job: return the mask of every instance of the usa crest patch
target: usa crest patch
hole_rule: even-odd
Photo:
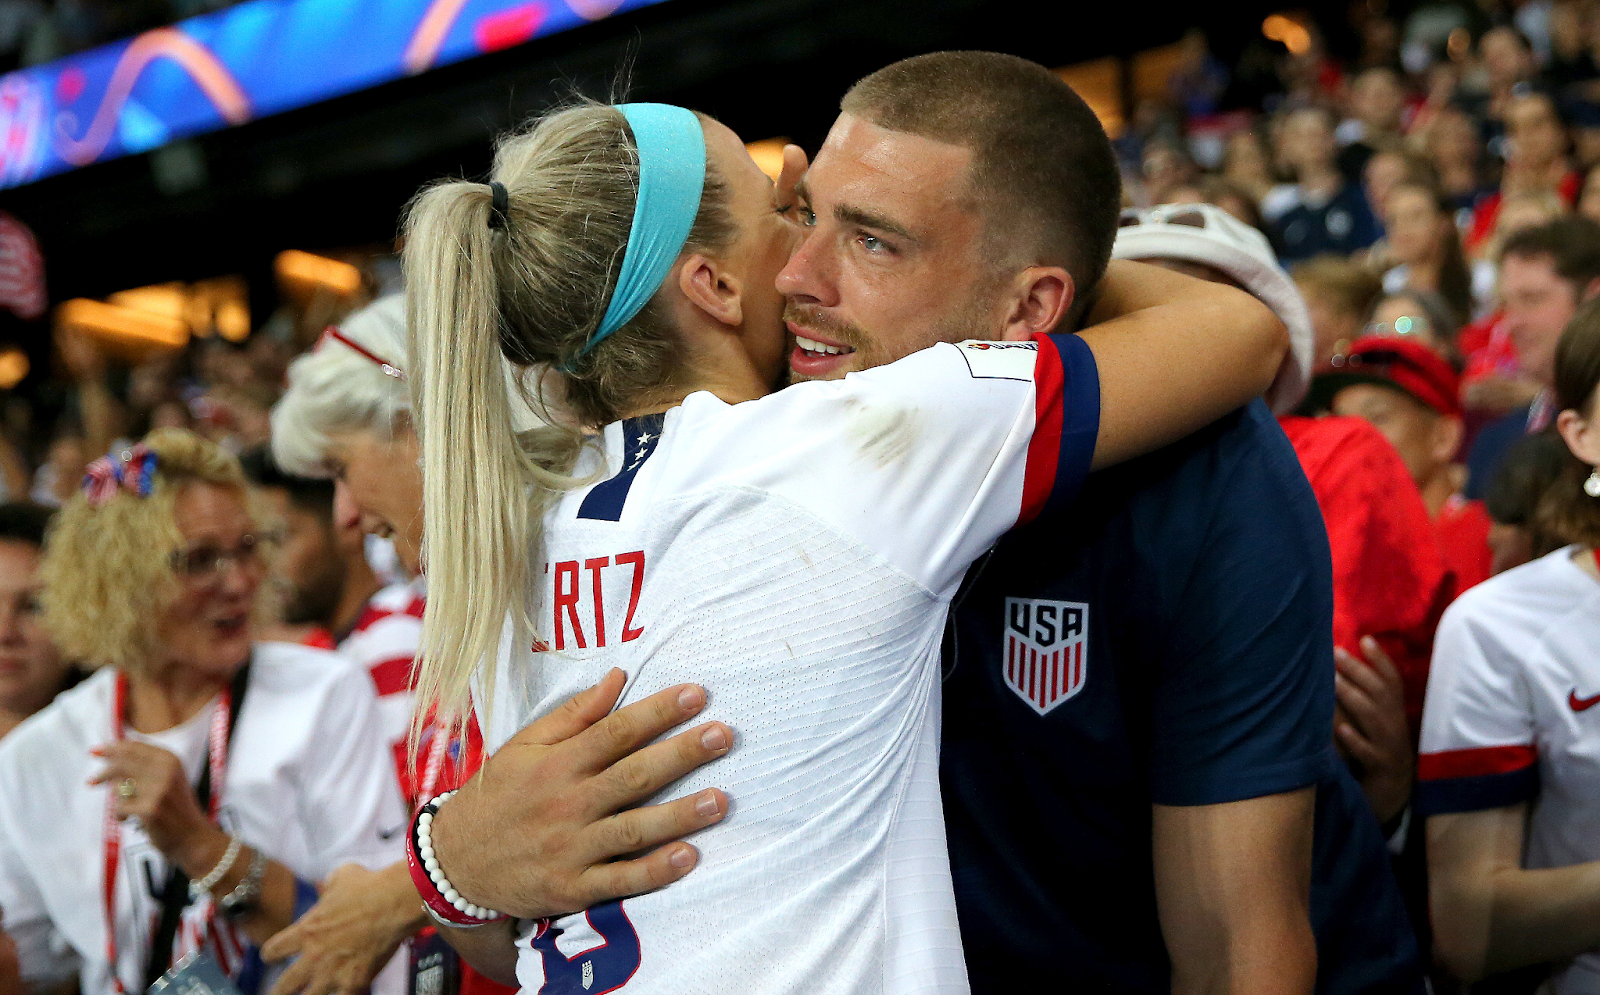
[[[1088,619],[1089,605],[1082,603],[1034,599],[1007,598],[1005,604],[1005,643],[1002,664],[1006,685],[1041,716],[1073,697],[1083,688],[1087,675]]]

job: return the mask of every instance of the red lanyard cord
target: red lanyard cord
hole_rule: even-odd
[[[115,893],[121,845],[121,824],[115,813],[115,794],[109,793],[107,802],[104,835],[104,895],[108,966],[117,992],[121,995],[126,989],[119,975],[116,939]],[[210,790],[207,806],[209,819],[216,824],[228,756],[229,740],[233,722],[233,693],[226,687],[221,693],[220,703],[213,716],[208,736],[208,767]],[[128,687],[127,675],[117,672],[112,713],[112,731],[114,740],[121,742],[125,737],[125,721]],[[149,956],[156,957],[153,949]]]

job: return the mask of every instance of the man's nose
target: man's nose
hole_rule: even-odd
[[[21,622],[21,613],[14,605],[0,605],[0,645],[12,646],[19,645],[23,642]]]
[[[786,297],[801,303],[810,303],[831,306],[837,303],[834,283],[823,242],[814,230],[805,235],[778,276],[776,283],[777,290]]]

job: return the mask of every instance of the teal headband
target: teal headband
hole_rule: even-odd
[[[602,322],[581,351],[580,357],[634,318],[662,286],[683,248],[699,210],[705,174],[706,154],[704,133],[696,114],[682,107],[656,103],[617,104],[633,131],[639,163],[639,185],[633,219],[621,271]]]

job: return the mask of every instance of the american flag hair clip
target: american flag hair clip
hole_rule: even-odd
[[[93,461],[86,469],[82,487],[90,506],[96,508],[103,506],[120,491],[147,498],[152,492],[156,461],[156,454],[141,443],[127,449],[112,452]]]

